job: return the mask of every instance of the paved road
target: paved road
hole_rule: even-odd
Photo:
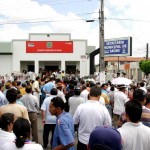
[[[44,135],[42,135],[43,133],[43,125],[41,119],[42,121],[41,116],[41,114],[38,114],[38,128],[39,142],[42,146],[43,144],[42,136]],[[75,135],[75,140],[77,144],[77,135]],[[48,146],[47,149],[43,149],[46,150],[50,150],[50,146]],[[75,146],[76,147],[76,143]],[[75,149],[76,149],[77,148],[75,148]]]

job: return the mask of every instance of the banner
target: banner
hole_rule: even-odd
[[[73,53],[73,41],[26,41],[26,53]]]

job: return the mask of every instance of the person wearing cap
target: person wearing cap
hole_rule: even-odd
[[[150,128],[144,125],[143,124],[140,120],[141,120],[142,112],[142,106],[138,101],[133,99],[133,101],[128,101],[125,106],[125,109],[127,121],[121,128],[118,128],[119,133],[120,132],[122,139],[123,150],[150,150]]]
[[[99,101],[101,94],[101,88],[97,86],[92,86],[89,95],[89,99],[86,103],[80,104],[77,108],[73,117],[74,121],[74,125],[79,124],[78,135],[79,138],[78,139],[77,150],[87,150],[87,145],[89,141],[90,134],[96,126],[104,125],[108,125],[111,126],[111,118],[108,111],[106,107],[100,104]]]
[[[146,107],[145,106],[145,105],[149,104],[145,102],[149,100],[145,98],[148,98],[146,97],[147,95],[143,90],[139,89],[138,89],[134,91],[133,95],[133,99],[139,101],[142,106],[142,111],[141,122],[145,125],[149,127],[150,127],[150,109]],[[124,111],[120,116],[118,123],[118,126],[121,127],[123,123],[124,124],[126,122],[127,122],[126,114]]]
[[[115,125],[116,128],[118,123],[119,118],[123,111],[124,113],[125,110],[125,106],[124,106],[127,101],[129,101],[129,100],[126,95],[125,93],[126,89],[126,86],[124,85],[119,85],[118,88],[118,92],[117,90],[114,94],[114,102],[113,117]]]
[[[86,150],[121,150],[122,148],[121,136],[119,132],[115,129],[111,127],[107,126],[99,126],[95,128],[90,135],[89,143],[88,145],[88,149]]]

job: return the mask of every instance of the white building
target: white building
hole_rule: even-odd
[[[60,69],[61,71],[64,70],[70,70],[70,71],[79,69],[80,73],[80,77],[81,77],[89,75],[89,53],[91,53],[96,48],[93,46],[87,46],[87,40],[72,40],[70,34],[47,34],[33,33],[29,35],[29,39],[21,40],[12,40],[12,42],[0,42],[0,62],[1,66],[0,73],[1,75],[10,74],[15,71],[16,72],[21,72],[24,70],[30,71],[34,71],[37,75],[39,72],[39,68],[51,70]]]

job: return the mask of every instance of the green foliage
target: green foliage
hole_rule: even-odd
[[[147,74],[149,74],[150,72],[150,60],[143,60],[139,62],[139,66],[142,71]]]

